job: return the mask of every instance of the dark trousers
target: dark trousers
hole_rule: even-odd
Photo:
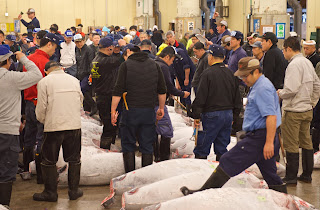
[[[129,106],[129,110],[123,110],[120,122],[120,128],[121,140],[122,152],[126,153],[129,152],[134,152],[136,148],[136,141],[138,137],[138,139],[140,152],[143,154],[153,154],[153,143],[155,139],[156,134],[155,123],[156,116],[153,108],[130,108]]]
[[[185,105],[190,105],[191,103],[191,96],[190,94],[187,98],[183,98],[182,96],[180,99],[182,104],[183,103]],[[186,91],[191,93],[191,87],[192,89],[191,85],[191,81],[190,81],[188,86],[183,85],[185,84],[181,85],[181,89],[182,91]]]
[[[240,173],[255,163],[257,164],[265,181],[266,181],[268,185],[280,185],[283,183],[281,179],[277,174],[277,170],[275,157],[279,154],[279,150],[280,146],[278,136],[278,134],[275,135],[274,146],[274,155],[270,160],[265,160],[263,154],[263,149],[265,144],[266,138],[266,129],[262,129],[254,132],[248,132],[245,137],[245,138],[238,142],[236,146],[222,156],[220,160],[220,167],[231,177],[238,175]]]
[[[0,133],[0,182],[2,182],[15,181],[17,172],[18,170],[18,161],[20,148],[19,141],[19,136],[17,135],[3,134]]]
[[[71,130],[51,132],[45,132],[42,147],[42,164],[49,165],[55,165],[58,160],[60,148],[62,145],[63,151],[64,162],[71,162],[78,163],[80,162],[81,150],[81,129],[76,129],[78,130]]]
[[[30,149],[34,147],[36,144],[37,148],[37,153],[40,153],[43,136],[43,131],[44,127],[43,124],[39,122],[36,118],[35,109],[36,108],[33,102],[31,101],[26,101],[25,113],[26,117],[25,133],[24,140],[24,147]]]
[[[203,127],[203,131],[198,131],[198,137],[197,144],[194,150],[194,154],[201,156],[207,156],[209,155],[212,143],[214,143],[214,151],[216,155],[222,155],[227,152],[226,148],[230,141],[230,137],[232,124],[233,114],[232,110],[221,110],[223,111],[218,111],[203,113],[201,119]]]
[[[98,95],[97,93],[97,107],[99,111],[99,116],[103,123],[103,130],[102,137],[115,137],[116,135],[116,133],[117,127],[112,125],[111,122],[111,107],[112,95],[107,96],[105,95]]]

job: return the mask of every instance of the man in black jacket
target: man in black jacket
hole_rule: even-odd
[[[162,161],[170,159],[170,147],[171,139],[173,136],[173,130],[171,120],[165,105],[164,110],[164,117],[160,120],[158,122],[156,126],[157,136],[161,135],[160,145],[158,145],[158,138],[156,138],[155,147],[154,146],[155,161],[159,160]],[[158,57],[156,57],[155,61],[160,67],[164,76],[167,88],[167,98],[172,95],[175,96],[179,96],[182,98],[187,98],[190,94],[190,92],[178,90],[174,85],[171,78],[169,67],[173,62],[177,55],[173,47],[169,46],[162,50]],[[159,107],[157,105],[154,110],[157,111]]]
[[[99,116],[103,123],[103,132],[101,136],[100,143],[100,148],[106,149],[110,150],[110,146],[112,142],[116,137],[116,127],[112,126],[111,121],[111,109],[112,93],[116,77],[117,70],[120,65],[120,55],[116,56],[112,55],[114,47],[113,42],[110,38],[106,37],[100,40],[99,45],[99,51],[96,57],[93,59],[91,72],[92,78],[92,83],[97,99],[97,107],[99,111]]]
[[[91,86],[89,86],[88,81],[91,70],[91,63],[94,58],[94,53],[85,43],[84,38],[80,35],[82,34],[77,34],[74,36],[74,40],[76,45],[76,55],[77,73],[76,77],[80,80],[81,85],[81,89],[83,93],[84,97],[83,105],[84,111],[85,111],[91,112],[91,116],[97,112],[97,108],[95,102],[92,98],[92,93]]]
[[[230,137],[233,118],[239,115],[242,106],[239,88],[239,83],[238,78],[234,77],[233,72],[225,66],[223,62],[225,54],[224,47],[214,44],[209,47],[208,63],[210,67],[204,71],[201,77],[196,97],[192,105],[192,116],[195,120],[195,127],[199,127],[199,124],[196,119],[201,119],[203,127],[203,131],[199,131],[197,144],[194,150],[196,158],[202,159],[206,159],[209,154],[212,143],[214,143],[214,150],[217,162],[223,154],[227,152],[226,148],[230,141]]]
[[[262,35],[262,49],[265,53],[264,59],[263,62],[263,73],[273,84],[276,89],[282,89],[283,87],[285,74],[285,70],[288,64],[288,63],[285,59],[282,52],[281,51],[277,46],[278,39],[277,38],[275,34],[271,32],[267,32]]]
[[[127,92],[125,104],[126,102],[129,109],[124,109],[121,114],[120,124],[121,142],[125,171],[126,173],[135,170],[135,161],[136,137],[138,137],[139,147],[142,154],[142,167],[152,164],[153,160],[153,144],[156,134],[155,126],[156,120],[161,120],[164,115],[164,107],[166,96],[166,86],[163,74],[158,64],[153,60],[149,58],[147,53],[140,51],[139,47],[129,44],[124,49],[124,56],[127,60],[120,65],[117,80],[113,92],[111,112],[111,119],[114,126],[116,125],[118,115],[116,111],[119,102],[124,92]],[[155,115],[154,108],[156,105],[155,100],[158,95],[159,102],[159,109]]]
[[[198,43],[195,43],[193,49],[195,56],[199,59],[195,73],[191,84],[195,91],[195,94],[200,81],[201,76],[204,71],[204,70],[208,68],[208,54],[205,49],[204,44],[200,42],[196,42]]]

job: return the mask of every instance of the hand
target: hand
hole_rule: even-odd
[[[200,124],[200,119],[194,119],[194,128],[199,128]]]
[[[182,98],[187,98],[190,94],[190,92],[184,91],[184,97]]]
[[[119,114],[118,111],[115,111],[111,112],[111,122],[113,126],[117,126],[116,121],[117,123],[117,118]]]
[[[209,41],[207,41],[206,44],[208,46],[213,45],[213,42]]]
[[[213,19],[217,19],[215,18],[219,17],[219,13],[217,12],[215,12],[213,16]]]
[[[181,90],[181,87],[178,81],[176,83],[176,88],[179,90]]]
[[[189,80],[187,79],[184,80],[184,85],[187,86],[188,86],[189,82]]]
[[[266,143],[264,147],[263,152],[265,160],[271,159],[274,155],[274,147],[273,143],[269,144]]]
[[[164,109],[159,109],[161,108],[158,109],[156,114],[157,114],[156,118],[157,120],[161,120],[163,118],[164,114]]]
[[[19,21],[20,20],[22,19],[22,15],[20,13],[18,16]]]
[[[16,55],[16,59],[20,61],[21,58],[25,56],[25,54],[24,54],[20,51],[18,51],[14,53]]]
[[[278,98],[279,96],[279,102],[281,100],[280,95],[280,91],[281,93],[282,89],[278,89],[277,92]]]

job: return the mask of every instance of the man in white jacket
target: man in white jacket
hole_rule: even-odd
[[[15,179],[18,168],[18,160],[20,148],[19,139],[19,129],[21,122],[21,91],[34,85],[43,77],[37,66],[33,62],[29,60],[20,52],[16,52],[16,57],[25,67],[27,71],[25,72],[8,71],[9,68],[12,62],[10,58],[13,53],[5,45],[0,45],[0,99],[1,97],[0,104],[0,204],[7,206],[9,206],[11,197],[12,188],[12,184]]]
[[[59,64],[53,61],[49,61],[45,66],[45,71],[47,75],[38,84],[38,101],[36,111],[37,120],[44,124],[44,135],[42,147],[42,158],[41,167],[42,169],[45,188],[42,193],[35,193],[32,198],[37,201],[45,201],[56,202],[58,197],[57,190],[57,180],[56,163],[58,159],[60,148],[62,145],[64,160],[69,163],[68,173],[69,199],[71,200],[75,200],[83,195],[82,189],[78,189],[80,177],[80,170],[81,164],[80,160],[81,146],[81,119],[80,114],[83,98],[79,82],[76,78],[69,75],[64,72]]]
[[[289,37],[284,42],[283,52],[285,59],[289,61],[285,74],[284,87],[278,91],[279,98],[283,100],[282,105],[283,112],[281,128],[287,159],[286,171],[286,175],[283,181],[288,184],[297,184],[297,180],[310,183],[312,180],[311,176],[313,169],[314,162],[313,155],[313,145],[310,136],[310,125],[313,115],[313,108],[318,102],[320,94],[320,81],[314,70],[312,63],[300,53],[300,43],[295,37]],[[299,167],[299,148],[302,148],[302,162],[303,172],[298,179],[297,175]]]

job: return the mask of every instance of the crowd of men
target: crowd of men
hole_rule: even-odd
[[[174,32],[169,30],[165,33],[156,26],[151,30],[138,30],[137,26],[130,26],[129,33],[125,27],[114,26],[91,29],[87,37],[82,30],[84,26],[71,27],[61,34],[57,24],[51,24],[49,31],[41,30],[39,21],[35,16],[35,10],[30,8],[27,13],[32,22],[28,22],[22,19],[22,13],[18,17],[28,30],[20,39],[12,34],[5,36],[0,30],[0,84],[1,88],[0,129],[0,203],[9,206],[12,188],[18,169],[18,152],[23,149],[23,164],[20,175],[23,180],[30,180],[29,163],[35,159],[37,174],[37,184],[44,184],[44,191],[33,195],[33,200],[54,202],[58,200],[56,164],[62,146],[64,160],[69,163],[68,172],[69,198],[75,200],[84,194],[79,187],[81,160],[81,108],[91,116],[98,114],[103,125],[103,130],[100,141],[100,148],[109,149],[119,135],[121,142],[125,172],[135,171],[135,163],[136,141],[142,154],[142,167],[149,165],[156,161],[164,161],[170,159],[170,143],[173,136],[173,129],[166,105],[172,105],[173,98],[180,97],[180,102],[186,110],[188,116],[194,119],[194,125],[198,133],[194,153],[196,158],[207,159],[213,142],[215,155],[220,164],[200,190],[190,190],[186,187],[181,188],[182,193],[186,195],[201,190],[221,187],[231,178],[256,162],[269,188],[286,193],[286,184],[297,184],[297,180],[308,182],[312,182],[313,160],[313,153],[319,150],[320,128],[320,109],[318,103],[320,95],[320,58],[316,50],[314,41],[304,41],[303,46],[306,57],[301,54],[300,43],[296,36],[285,39],[282,52],[277,46],[278,40],[274,33],[267,32],[260,36],[254,33],[248,33],[246,44],[242,31],[229,31],[227,21],[220,18],[216,12],[211,20],[211,28],[204,37],[199,29],[194,30],[192,34],[186,33],[182,40],[178,41]],[[281,179],[276,173],[276,160],[282,138],[287,160],[285,179]],[[228,152],[226,148],[230,141],[230,136],[241,129],[245,131],[236,146]],[[299,158],[299,148],[302,148],[302,164],[303,172],[298,178]],[[247,97],[246,110],[243,109],[243,97]],[[193,89],[196,98],[191,102],[190,94]],[[312,128],[312,140],[309,132]]]

